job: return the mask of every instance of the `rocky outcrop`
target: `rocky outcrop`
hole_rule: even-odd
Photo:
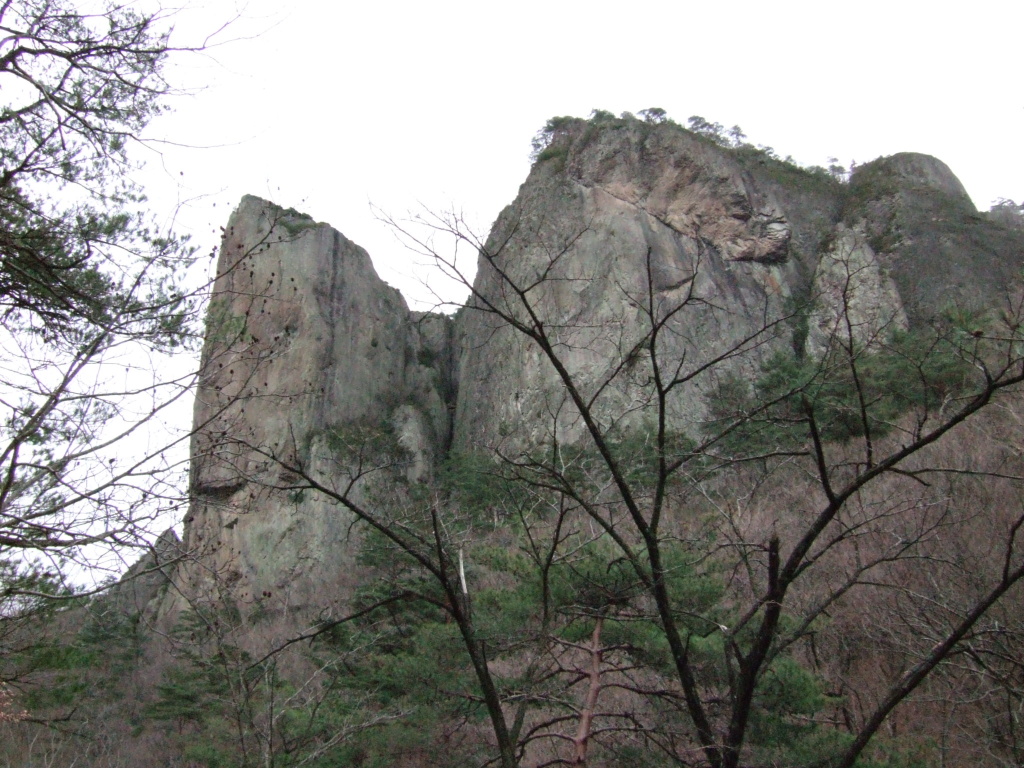
[[[861,232],[846,228],[840,223],[833,243],[821,255],[814,277],[805,350],[809,356],[822,357],[836,344],[857,348],[877,347],[897,332],[908,330],[908,323],[902,300],[894,282],[883,269],[878,258]]]
[[[219,591],[254,605],[268,599],[293,610],[344,602],[359,582],[349,513],[322,493],[306,492],[303,475],[334,479],[356,498],[381,500],[392,483],[427,483],[448,451],[517,450],[555,439],[564,445],[583,428],[549,360],[508,322],[540,323],[603,425],[633,432],[647,428],[651,412],[651,354],[672,365],[681,379],[667,403],[670,429],[696,435],[707,417],[705,397],[725,376],[753,381],[767,356],[780,352],[821,356],[840,330],[854,346],[870,346],[893,332],[929,322],[950,302],[973,306],[993,303],[1022,268],[1022,231],[977,214],[956,177],[938,159],[900,154],[860,167],[848,184],[776,160],[749,147],[728,148],[669,124],[614,120],[563,120],[514,201],[497,219],[480,258],[473,296],[455,318],[410,312],[400,295],[377,278],[366,252],[326,225],[252,197],[244,198],[225,231],[206,333],[192,450],[192,494],[175,586],[160,609],[169,616],[200,595]],[[386,472],[360,474],[364,466],[388,467]]]
[[[1020,235],[977,214],[961,183],[943,163],[929,156],[904,153],[860,167],[847,185],[824,173],[801,169],[748,146],[728,147],[670,124],[649,124],[631,118],[560,121],[515,202],[499,216],[480,262],[474,299],[460,328],[465,339],[484,340],[463,345],[454,444],[457,449],[510,448],[511,441],[573,440],[581,427],[552,368],[539,351],[483,307],[490,303],[513,315],[526,311],[513,288],[536,284],[525,297],[557,344],[560,356],[604,422],[642,429],[650,414],[649,364],[637,366],[641,380],[621,360],[634,349],[645,356],[644,336],[659,325],[656,352],[663,361],[687,361],[679,371],[690,379],[672,393],[668,408],[672,428],[691,435],[701,431],[704,398],[725,375],[753,381],[766,357],[782,350],[819,356],[838,331],[856,346],[882,342],[894,332],[931,323],[952,305],[968,308],[993,305],[1020,273],[1024,258]],[[720,360],[711,370],[699,370],[707,360]]]
[[[847,225],[861,230],[878,257],[881,266],[894,282],[911,323],[927,324],[942,312],[951,309],[970,311],[995,305],[1006,297],[1007,290],[1019,281],[1024,259],[1021,234],[977,212],[958,179],[943,162],[925,155],[904,152],[860,166],[852,176],[841,220]]]
[[[454,446],[461,450],[508,445],[510,439],[531,442],[550,435],[572,442],[581,427],[549,362],[482,306],[490,301],[514,314],[526,311],[509,287],[537,284],[526,298],[555,338],[563,360],[605,422],[629,429],[642,426],[651,416],[648,365],[619,365],[625,355],[650,356],[644,340],[656,325],[660,327],[654,352],[664,361],[694,360],[680,372],[689,376],[704,361],[722,356],[724,362],[674,390],[669,406],[673,429],[689,433],[699,430],[704,414],[702,396],[722,375],[736,373],[751,379],[767,354],[791,346],[793,308],[808,295],[815,244],[824,238],[815,216],[790,216],[786,205],[801,192],[787,192],[786,182],[716,145],[672,126],[625,120],[597,131],[592,123],[578,120],[562,127],[510,207],[498,219],[480,262],[476,287],[479,297],[465,314],[464,336],[486,341],[465,346],[461,360]],[[838,213],[835,186],[806,175],[809,184],[824,189],[812,209]]]
[[[172,528],[162,534],[145,554],[128,569],[122,577],[103,597],[103,607],[108,607],[125,614],[134,615],[145,609],[148,604],[160,595],[170,583],[184,552],[180,538]]]
[[[449,317],[412,315],[400,294],[378,278],[365,251],[328,226],[253,197],[245,197],[232,216],[224,234],[206,332],[192,446],[192,503],[185,526],[184,549],[188,555],[178,570],[179,594],[196,596],[219,592],[250,603],[274,594],[276,604],[299,608],[314,599],[319,606],[350,593],[354,571],[352,551],[347,545],[351,520],[342,508],[320,495],[304,492],[303,472],[322,473],[322,464],[340,455],[351,434],[398,433],[390,461],[415,480],[426,476],[450,434],[449,373],[438,347],[451,325]]]

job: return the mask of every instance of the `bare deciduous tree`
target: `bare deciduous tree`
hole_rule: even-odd
[[[479,318],[470,342],[484,357],[494,347],[537,376],[538,398],[512,401],[475,455],[452,457],[501,487],[474,508],[451,486],[422,487],[402,481],[408,457],[386,427],[341,429],[304,451],[285,451],[224,429],[213,440],[228,454],[259,457],[245,480],[269,494],[314,494],[354,520],[355,540],[388,553],[375,561],[382,591],[367,611],[417,603],[452,625],[474,684],[435,692],[477,706],[488,716],[494,763],[585,764],[612,752],[641,747],[669,763],[724,768],[765,764],[851,766],[877,743],[901,743],[900,708],[927,706],[912,699],[944,680],[996,685],[1012,709],[1020,693],[1008,681],[1015,669],[997,620],[1024,574],[1019,544],[1021,471],[1013,451],[956,451],[957,441],[1014,399],[1024,378],[1019,299],[1008,295],[998,319],[956,312],[927,329],[906,330],[881,310],[866,314],[856,293],[863,268],[840,257],[831,283],[833,307],[812,350],[791,344],[811,306],[769,300],[743,331],[703,288],[712,257],[700,250],[660,289],[658,253],[619,253],[640,266],[638,283],[592,273],[575,257],[582,233],[552,244],[544,258],[525,259],[514,250],[519,222],[511,221],[485,244],[472,236],[457,217],[436,217],[430,231],[478,254],[480,275],[471,283],[459,262],[407,229],[401,232],[440,269],[472,292],[463,312]],[[559,302],[567,287],[594,285],[614,293],[631,316],[598,323]],[[992,717],[991,696],[983,707],[960,700],[949,704]],[[984,530],[984,543],[959,543],[966,532]],[[1008,730],[1000,750],[1017,748]],[[414,620],[391,618],[405,632]],[[712,328],[732,329],[707,340]]]
[[[458,217],[437,217],[432,230],[480,252],[480,274],[471,285],[456,262],[419,237],[413,244],[473,292],[465,311],[482,315],[494,333],[513,333],[545,360],[564,396],[564,409],[577,431],[571,441],[555,425],[544,444],[525,444],[525,453],[495,453],[525,484],[563,494],[608,537],[643,589],[669,652],[692,731],[708,765],[732,768],[755,758],[754,721],[786,655],[838,609],[878,589],[899,594],[912,630],[903,635],[908,645],[859,717],[849,723],[845,737],[816,759],[833,766],[852,766],[895,712],[938,668],[963,654],[988,617],[1024,576],[1019,540],[1020,506],[973,510],[991,538],[984,558],[966,559],[976,581],[973,590],[940,600],[948,547],[942,536],[963,509],[959,474],[1018,481],[1004,463],[976,467],[968,454],[949,464],[936,460],[937,448],[1024,381],[1020,341],[1021,304],[1018,296],[1008,296],[998,321],[971,317],[968,328],[954,318],[914,336],[877,324],[866,341],[854,326],[854,280],[843,282],[830,343],[823,354],[790,361],[760,353],[795,315],[767,315],[754,331],[707,355],[675,355],[672,341],[709,312],[723,312],[699,292],[700,259],[693,261],[686,290],[671,295],[655,292],[651,252],[646,253],[647,279],[644,291],[621,290],[643,322],[628,348],[605,344],[586,327],[564,321],[565,309],[542,297],[557,281],[598,279],[569,267],[575,237],[553,249],[547,261],[527,266],[507,252],[516,226],[483,244],[466,231]],[[700,434],[678,436],[671,413],[680,391],[712,393],[729,361],[754,358],[766,378],[733,392],[731,400],[717,402],[718,417],[707,421]],[[708,570],[732,568],[734,586],[712,610],[691,617],[684,594],[673,593],[673,559],[682,556]],[[643,451],[622,451],[622,420],[607,404],[627,377],[643,391],[637,405],[650,427],[638,435]],[[734,508],[702,548],[680,543],[708,503],[719,510]],[[613,349],[598,377],[571,366],[568,353],[585,338],[593,351]],[[699,660],[695,646],[717,636],[718,659]],[[787,503],[779,485],[800,484]]]

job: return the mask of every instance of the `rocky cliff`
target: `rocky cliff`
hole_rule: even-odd
[[[185,524],[185,561],[160,612],[173,616],[185,597],[225,590],[249,604],[271,596],[297,611],[344,603],[358,577],[351,547],[351,516],[304,487],[299,477],[331,474],[325,458],[371,434],[389,436],[375,457],[377,475],[360,469],[365,456],[345,453],[343,478],[358,499],[386,492],[386,474],[414,484],[428,479],[448,452],[517,451],[543,440],[573,441],[582,426],[547,357],[508,328],[509,319],[526,319],[550,329],[561,358],[601,420],[626,432],[646,429],[652,412],[649,357],[674,361],[681,381],[666,406],[672,430],[696,434],[707,417],[705,395],[729,375],[752,380],[767,357],[780,351],[812,356],[825,354],[837,334],[861,346],[908,327],[927,325],[954,303],[968,310],[995,302],[1022,267],[1022,232],[976,212],[957,179],[940,160],[906,153],[863,165],[847,183],[784,163],[748,147],[729,148],[671,125],[629,120],[561,121],[512,204],[500,214],[483,249],[468,305],[454,317],[410,312],[401,296],[377,277],[366,253],[330,227],[250,196],[243,200],[226,227],[207,327],[192,453],[192,506]]]
[[[180,586],[162,612],[174,614],[183,607],[182,597],[215,597],[224,591],[249,605],[276,594],[275,603],[293,608],[328,605],[350,594],[354,565],[346,543],[351,520],[328,509],[321,497],[301,491],[296,472],[312,469],[327,448],[360,431],[392,433],[403,458],[402,472],[412,481],[429,475],[450,434],[449,317],[411,313],[401,295],[378,278],[365,251],[328,226],[253,197],[246,197],[234,212],[224,232],[209,315],[195,410],[191,483],[194,500],[185,523],[184,550],[190,554],[179,569]]]
[[[561,121],[514,203],[499,216],[480,260],[475,291],[456,333],[486,342],[465,345],[461,352],[455,447],[501,445],[501,435],[551,430],[546,417],[555,412],[568,438],[579,428],[553,370],[493,313],[472,310],[495,296],[512,313],[523,311],[521,298],[507,295],[511,284],[534,287],[528,300],[545,326],[556,330],[565,363],[607,419],[624,419],[624,426],[641,426],[648,410],[641,385],[616,365],[664,319],[656,349],[664,360],[692,360],[681,372],[694,374],[667,404],[676,430],[698,431],[703,418],[702,396],[723,376],[736,373],[751,380],[767,356],[791,346],[800,354],[822,355],[839,331],[860,344],[931,322],[955,305],[967,310],[996,303],[1019,273],[1022,262],[1019,234],[977,213],[959,181],[939,159],[906,153],[863,165],[846,184],[822,172],[806,171],[748,147],[730,148],[672,125],[627,120]],[[696,373],[709,360],[720,360],[713,372]]]

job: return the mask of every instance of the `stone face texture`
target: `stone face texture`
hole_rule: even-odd
[[[727,371],[752,379],[766,354],[792,344],[791,329],[783,320],[795,300],[807,292],[811,272],[809,244],[819,239],[812,218],[791,220],[778,193],[782,186],[756,168],[748,169],[721,148],[669,126],[627,125],[589,138],[586,122],[557,137],[566,154],[537,164],[515,202],[499,218],[486,247],[494,262],[482,257],[477,278],[478,295],[465,313],[465,339],[484,341],[466,343],[461,360],[454,446],[458,449],[505,446],[525,433],[530,443],[556,433],[561,442],[574,440],[582,428],[551,365],[538,350],[478,308],[488,301],[523,319],[527,310],[510,285],[525,286],[547,276],[526,298],[554,339],[569,372],[579,379],[582,397],[593,400],[603,422],[636,429],[653,419],[650,350],[643,342],[653,323],[671,316],[659,335],[654,350],[663,367],[685,361],[679,373],[696,375],[667,401],[673,428],[693,433],[703,417],[702,395]],[[699,366],[722,355],[728,360],[700,374]],[[838,205],[827,198],[819,207],[838,210]],[[632,362],[619,366],[638,344]]]
[[[832,246],[821,256],[815,273],[812,289],[813,300],[809,318],[806,351],[810,356],[823,357],[835,343],[846,348],[869,348],[885,341],[895,332],[908,330],[908,322],[896,285],[883,270],[878,258],[862,234],[840,226]]]
[[[924,154],[904,152],[875,161],[878,165],[900,182],[901,186],[931,189],[957,201],[967,209],[973,211],[974,207],[963,185],[946,164],[936,158]]]
[[[196,595],[226,589],[240,602],[257,600],[269,592],[292,607],[346,596],[352,587],[353,559],[347,536],[351,518],[341,507],[302,489],[298,469],[316,476],[344,475],[345,466],[328,466],[353,430],[378,431],[400,423],[400,456],[394,457],[414,479],[428,472],[449,431],[449,415],[440,390],[442,375],[430,365],[441,356],[427,352],[451,321],[441,317],[412,318],[401,295],[378,278],[365,251],[331,228],[253,197],[246,197],[232,216],[224,235],[209,315],[194,420],[196,430],[192,446],[192,506],[185,526],[184,549],[199,558],[178,570],[184,593]]]
[[[864,232],[884,271],[894,280],[911,324],[925,324],[942,312],[954,307],[969,310],[992,306],[1005,298],[1007,289],[1019,280],[1024,261],[1021,232],[977,212],[955,175],[939,160],[925,155],[902,153],[860,166],[853,175],[842,217],[843,222]]]
[[[679,373],[694,376],[673,392],[667,403],[671,428],[696,435],[705,416],[702,400],[724,373],[752,380],[768,354],[795,347],[810,354],[822,354],[832,333],[842,331],[856,344],[870,344],[895,331],[930,323],[952,304],[976,308],[997,302],[1024,265],[1020,233],[977,214],[961,183],[940,160],[907,152],[860,167],[849,185],[786,165],[751,150],[726,148],[672,126],[620,119],[599,127],[592,121],[568,121],[556,132],[543,160],[537,163],[515,202],[499,217],[480,263],[475,296],[460,325],[462,348],[454,442],[456,449],[499,448],[546,439],[573,440],[583,429],[553,369],[536,347],[478,308],[490,302],[523,319],[526,308],[513,289],[549,277],[526,296],[554,340],[560,356],[604,423],[643,428],[653,418],[650,352],[641,348],[632,363],[618,367],[651,326],[650,318],[671,315],[654,348],[663,366],[684,361]],[[843,303],[849,311],[849,327],[838,328]]]
[[[497,219],[479,261],[473,296],[455,317],[410,312],[400,295],[377,278],[366,252],[329,227],[252,197],[245,197],[226,228],[209,318],[194,422],[192,504],[185,527],[184,558],[161,610],[170,616],[190,599],[221,592],[254,605],[268,597],[287,609],[342,604],[359,582],[348,512],[316,493],[302,491],[297,469],[347,489],[361,461],[391,464],[391,474],[351,484],[353,499],[379,504],[398,483],[425,483],[448,452],[499,448],[513,452],[556,439],[563,444],[581,436],[583,427],[549,359],[494,311],[523,324],[539,321],[601,423],[627,432],[649,428],[653,417],[651,327],[662,323],[653,349],[662,371],[688,378],[667,399],[670,428],[696,435],[705,417],[704,397],[724,374],[754,380],[766,356],[786,349],[821,355],[844,322],[838,307],[848,307],[847,339],[859,345],[931,319],[949,303],[992,304],[1020,272],[1024,241],[1021,229],[977,214],[956,177],[935,158],[904,153],[861,166],[848,186],[744,150],[728,150],[675,127],[625,120],[603,125],[576,119],[557,131],[547,158],[537,162],[516,199]]]
[[[249,444],[273,450],[278,457],[292,459],[299,455],[312,431],[324,425],[380,416],[382,400],[392,399],[406,365],[407,310],[401,295],[378,280],[366,253],[331,228],[285,214],[255,198],[246,197],[232,217],[224,238],[209,316],[203,366],[204,376],[195,411],[195,423],[206,425],[194,444],[197,455],[210,459],[196,463],[193,481],[196,491],[218,493],[262,461],[250,452],[228,447],[216,437],[220,431]],[[251,418],[243,418],[243,409],[249,409]]]

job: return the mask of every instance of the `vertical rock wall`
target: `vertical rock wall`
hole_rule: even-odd
[[[684,361],[678,371],[685,375],[718,361],[675,390],[668,403],[669,427],[695,436],[706,418],[705,397],[725,375],[755,380],[763,362],[776,351],[820,356],[840,330],[856,345],[882,343],[894,332],[927,325],[948,309],[986,307],[1003,300],[1024,266],[1024,244],[1019,232],[977,214],[959,181],[940,160],[907,152],[860,167],[849,184],[775,160],[751,148],[728,148],[670,125],[606,119],[562,121],[513,204],[500,215],[480,261],[475,298],[460,323],[462,349],[454,443],[456,450],[513,449],[512,443],[574,439],[583,428],[553,370],[537,348],[482,308],[488,304],[525,318],[525,306],[513,287],[533,286],[525,295],[587,399],[606,424],[642,430],[652,419],[649,349],[624,359],[652,327],[650,316],[671,317],[659,333],[656,351],[664,366]]]
[[[675,390],[668,404],[672,428],[691,434],[699,430],[704,411],[702,396],[726,373],[752,378],[767,354],[793,345],[791,324],[785,321],[797,295],[806,295],[810,260],[805,243],[819,239],[798,216],[795,226],[774,183],[761,179],[720,148],[669,125],[651,126],[633,120],[597,133],[583,120],[556,137],[550,159],[538,162],[513,205],[502,213],[486,246],[494,261],[482,257],[476,284],[481,296],[466,313],[464,337],[469,340],[460,361],[460,383],[454,445],[460,451],[505,446],[527,434],[527,443],[557,434],[559,442],[573,441],[582,428],[549,362],[531,345],[480,308],[489,302],[520,316],[526,311],[510,285],[527,286],[546,276],[526,297],[558,346],[558,353],[606,424],[636,430],[654,421],[649,347],[638,349],[633,359],[623,361],[654,325],[671,316],[659,333],[655,352],[665,367],[687,359],[679,373],[688,374],[707,361],[723,355],[729,359]],[[839,209],[826,196],[824,207]]]
[[[303,472],[316,473],[317,463],[355,430],[384,431],[396,434],[398,449],[390,459],[413,480],[425,476],[450,433],[443,354],[435,350],[451,321],[441,316],[412,316],[399,292],[379,280],[365,251],[328,226],[253,197],[244,197],[224,233],[207,325],[201,379],[195,407],[192,452],[192,503],[185,526],[184,550],[189,554],[178,571],[178,594],[195,598],[228,596],[242,604],[254,605],[272,595],[274,604],[295,609],[343,600],[350,594],[356,574],[347,512],[320,496],[301,490]]]

